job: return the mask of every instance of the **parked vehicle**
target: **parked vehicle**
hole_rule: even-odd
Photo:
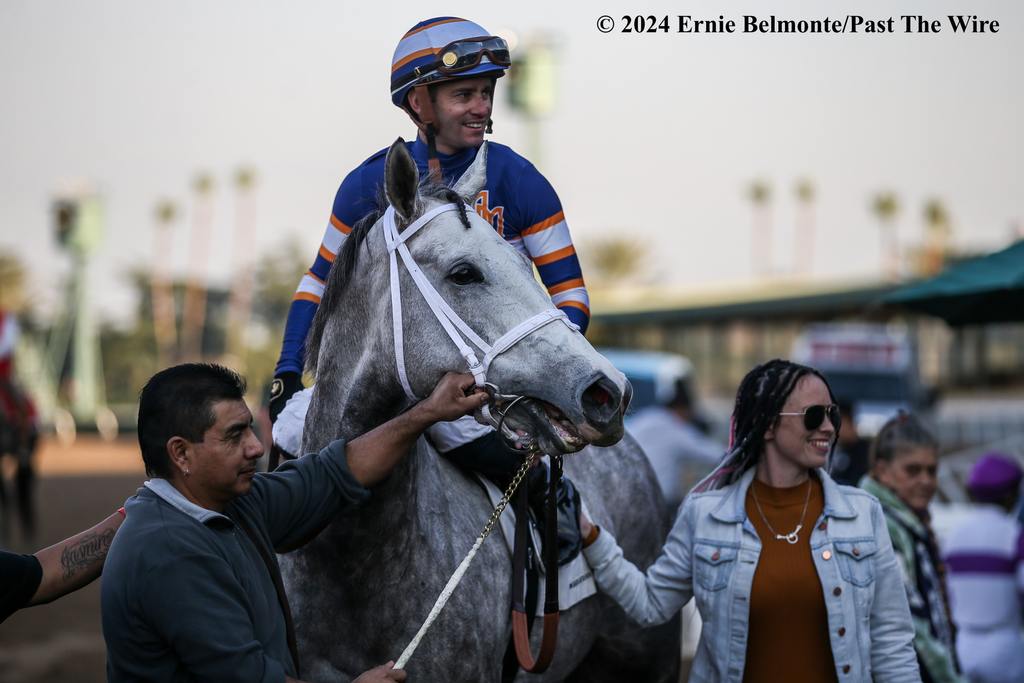
[[[693,396],[692,387],[693,366],[687,358],[678,354],[664,352],[603,348],[597,350],[626,376],[631,383],[633,392],[629,410],[631,414],[651,405],[666,405],[672,398],[678,381],[686,382]]]
[[[792,357],[795,361],[815,367],[823,372],[838,400],[849,402],[853,408],[854,423],[860,436],[873,437],[885,422],[900,409],[916,412],[926,418],[935,404],[936,394],[921,383],[915,349],[905,329],[893,326],[862,324],[822,324],[809,327],[794,343]]]

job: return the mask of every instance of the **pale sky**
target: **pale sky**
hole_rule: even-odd
[[[181,1],[171,2],[3,0],[0,11],[0,247],[28,260],[39,309],[52,310],[68,260],[52,240],[50,198],[66,185],[86,181],[101,190],[106,212],[106,236],[96,255],[91,278],[103,316],[121,316],[131,303],[122,273],[153,261],[153,207],[161,196],[178,200],[184,212],[169,263],[182,274],[187,267],[191,180],[200,169],[213,173],[220,187],[215,207],[211,279],[226,282],[235,251],[255,256],[295,237],[313,259],[340,179],[367,156],[415,129],[388,98],[389,66],[395,43],[410,26],[430,16],[456,15],[523,36],[544,31],[559,45],[557,110],[543,121],[541,169],[559,192],[576,243],[624,230],[652,246],[652,269],[674,284],[700,286],[749,279],[752,211],[744,190],[754,177],[773,184],[774,268],[793,266],[794,184],[803,176],[816,183],[817,244],[811,270],[816,277],[876,275],[880,264],[878,228],[868,208],[872,193],[888,187],[904,205],[897,224],[904,244],[923,235],[922,205],[928,197],[940,197],[952,215],[955,244],[975,248],[1001,248],[1024,221],[1024,88],[1024,6],[1017,2],[734,2],[647,3],[644,13],[676,15],[813,19],[832,16],[896,17],[897,33],[880,35],[705,35],[600,33],[595,22],[605,13],[617,21],[636,3],[569,5],[528,0],[513,3]],[[232,244],[234,205],[229,187],[233,170],[250,163],[259,173],[256,220],[246,244]],[[500,81],[493,139],[527,153],[525,126],[507,106]],[[954,35],[944,17],[966,11],[1001,22],[999,34]],[[901,13],[943,19],[942,33],[907,36],[898,18]]]

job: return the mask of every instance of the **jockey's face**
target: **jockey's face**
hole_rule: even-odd
[[[256,462],[263,451],[262,445],[252,430],[252,415],[244,402],[237,400],[223,400],[213,403],[212,410],[216,418],[214,424],[205,432],[202,442],[189,443],[188,464],[190,472],[181,482],[187,490],[186,495],[202,506],[210,509],[221,510],[225,504],[249,491],[256,471]]]
[[[482,144],[487,123],[491,116],[493,104],[494,79],[487,77],[459,79],[443,83],[433,87],[436,137],[436,147],[440,153],[453,154],[469,147],[477,147]],[[409,104],[418,115],[422,109],[418,91],[413,90],[409,96]]]

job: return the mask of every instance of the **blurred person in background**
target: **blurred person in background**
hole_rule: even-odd
[[[34,404],[29,396],[15,381],[14,370],[14,355],[20,332],[16,316],[11,312],[0,309],[0,465],[4,456],[12,456],[16,459],[15,482],[15,496],[23,540],[31,542],[35,534],[34,475],[33,459],[38,439],[37,415]],[[0,467],[0,544],[8,533],[9,507],[6,485]]]
[[[913,415],[902,411],[884,424],[872,445],[870,474],[862,479],[861,487],[878,498],[885,514],[889,534],[901,566],[904,585],[914,624],[914,643],[924,683],[962,681],[956,655],[954,627],[950,615],[946,581],[946,571],[930,521],[928,506],[937,490],[938,442],[928,429]]]
[[[837,401],[843,424],[847,427],[840,431],[837,444],[830,463],[829,474],[838,483],[851,486],[857,486],[869,469],[870,451],[871,441],[859,436],[854,419],[852,402],[841,399]]]
[[[0,623],[20,608],[47,603],[85,586],[100,575],[111,543],[124,518],[124,507],[93,527],[31,555],[21,555],[0,550]]]
[[[497,82],[512,65],[508,44],[478,24],[456,17],[444,16],[424,20],[407,31],[397,44],[390,67],[390,101],[407,113],[417,130],[415,140],[406,144],[422,178],[432,177],[435,182],[451,185],[470,167],[492,126],[493,99]],[[552,185],[528,160],[506,146],[491,142],[487,149],[486,185],[473,202],[473,208],[507,241],[534,264],[554,304],[585,333],[589,322],[589,298],[561,203]],[[380,207],[387,146],[371,156],[345,177],[337,191],[320,247],[312,265],[300,281],[288,314],[280,356],[276,366],[269,407],[271,420],[275,425],[288,400],[302,388],[305,342],[331,266],[354,227]],[[496,432],[470,417],[436,426],[427,433],[437,450],[460,467],[486,475],[504,490],[520,463],[519,456],[504,448]],[[558,499],[560,562],[565,563],[577,554],[580,544],[575,503],[579,497],[568,478],[562,477]],[[531,469],[532,489],[542,489],[546,470],[540,467]],[[531,507],[540,520],[546,514],[541,495]]]
[[[658,405],[650,406],[639,411],[629,422],[629,431],[645,452],[656,475],[667,505],[674,511],[679,507],[686,492],[714,468],[724,454],[724,447],[708,438],[701,428],[695,412],[694,401],[684,379],[676,379],[672,399],[664,406]]]
[[[860,489],[835,484],[824,469],[840,428],[839,412],[823,374],[809,367],[778,359],[754,367],[739,385],[732,420],[732,442],[723,462],[687,496],[661,554],[645,573],[626,560],[613,535],[582,516],[586,554],[600,589],[614,599],[632,619],[647,625],[668,621],[693,595],[704,622],[690,680],[756,683],[849,681],[920,682],[913,646],[913,631],[900,573],[878,501]]]
[[[1021,631],[1024,606],[1024,535],[1013,512],[1020,499],[1022,468],[1015,460],[1001,453],[990,453],[982,457],[972,468],[967,486],[968,492],[976,507],[950,535],[945,548],[952,615],[957,626],[956,649],[965,674],[972,683],[1019,683],[1024,680],[1024,639]]]

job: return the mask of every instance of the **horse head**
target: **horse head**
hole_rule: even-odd
[[[473,370],[479,384],[486,382],[493,396],[492,407],[507,438],[553,453],[575,452],[589,443],[605,446],[616,443],[623,435],[623,416],[631,391],[627,381],[555,307],[535,276],[530,261],[497,233],[494,227],[468,207],[486,183],[487,146],[483,145],[471,166],[452,189],[423,182],[401,138],[390,147],[385,164],[384,196],[391,207],[370,224],[369,220],[354,229],[332,269],[325,294],[315,320],[308,355],[318,376],[318,393],[326,384],[341,385],[337,415],[359,414],[372,405],[394,415],[416,397],[425,396],[444,372]],[[356,402],[341,397],[359,393]],[[342,360],[343,372],[332,372]],[[374,426],[365,420],[358,427]]]

